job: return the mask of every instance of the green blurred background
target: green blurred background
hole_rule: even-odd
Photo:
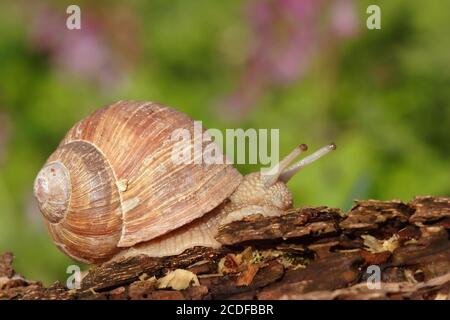
[[[280,151],[283,156],[300,142],[308,143],[313,150],[333,140],[339,146],[336,152],[306,169],[290,182],[296,205],[326,205],[348,209],[354,199],[368,198],[409,200],[416,195],[450,195],[450,89],[450,38],[448,33],[450,1],[417,1],[297,0],[95,1],[11,1],[0,2],[0,251],[10,250],[16,254],[16,269],[25,276],[49,283],[58,279],[64,281],[66,268],[72,261],[57,250],[48,237],[32,195],[32,186],[35,175],[66,132],[74,123],[100,106],[123,99],[137,99],[159,101],[185,112],[210,128],[280,128]],[[70,3],[81,6],[82,31],[70,31],[65,28],[66,8]],[[382,14],[382,30],[368,30],[366,9],[369,4],[379,4]],[[237,166],[244,174],[259,167]]]

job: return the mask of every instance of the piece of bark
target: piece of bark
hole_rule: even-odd
[[[360,253],[361,256],[364,260],[367,265],[382,265],[388,262],[388,261],[392,254],[390,251],[385,251],[373,253],[365,250],[361,250]]]
[[[448,197],[437,197],[426,196],[422,197],[416,197],[409,203],[415,209],[415,213],[410,217],[410,221],[414,223],[421,222],[421,223],[432,222],[449,217],[450,217],[450,208],[448,205],[450,198]]]
[[[416,266],[424,272],[426,280],[442,275],[450,271],[450,242],[448,239],[448,234],[441,229],[442,232],[437,231],[433,238],[430,234],[423,238],[416,243],[409,244],[405,246],[397,248],[394,252],[392,257],[391,266]]]
[[[149,293],[147,299],[150,300],[184,300],[185,298],[183,294],[179,291],[167,290],[156,290],[158,291],[153,291]]]
[[[263,217],[259,215],[252,215],[240,221],[236,221],[221,227],[216,237],[219,242],[226,245],[246,244],[263,240],[283,240],[308,236],[317,237],[322,237],[337,232],[337,222],[342,214],[340,210],[323,207],[311,208],[296,209],[281,216],[277,217]]]
[[[188,300],[200,300],[206,297],[208,293],[209,292],[208,287],[200,285],[198,286],[192,286],[182,291],[184,298]]]
[[[221,255],[223,251],[197,247],[184,252],[177,256],[173,256],[165,258],[153,258],[143,255],[127,258],[122,258],[116,261],[112,261],[96,267],[92,268],[87,275],[82,281],[81,290],[91,290],[100,291],[131,283],[138,279],[143,273],[149,276],[156,275],[160,275],[166,269],[184,268],[200,260],[208,259],[212,261]]]
[[[292,299],[297,300],[301,299],[314,300],[326,300],[341,299],[352,300],[356,299],[361,300],[376,300],[397,298],[408,299],[419,299],[426,295],[430,299],[434,299],[439,296],[440,299],[450,300],[450,292],[449,288],[450,280],[450,273],[448,273],[424,283],[413,284],[409,283],[380,283],[380,288],[370,287],[365,283],[361,283],[350,287],[331,291],[316,291],[304,293],[295,293],[287,292],[277,297],[280,299]]]
[[[118,259],[90,269],[82,282],[82,288],[78,290],[69,290],[58,283],[46,288],[41,283],[27,280],[13,272],[11,254],[0,255],[0,299],[158,299],[380,299],[448,299],[450,283],[446,278],[450,272],[450,242],[449,238],[450,216],[450,197],[417,197],[409,203],[397,201],[359,201],[345,216],[340,210],[323,207],[295,209],[279,217],[252,216],[242,221],[231,223],[221,227],[218,238],[226,245],[219,250],[193,248],[177,256],[162,258],[151,258],[144,256]],[[200,285],[180,290],[157,289],[156,280],[174,269],[185,269],[199,276]],[[369,266],[378,266],[381,272],[381,289],[368,289],[366,282],[370,279]]]
[[[387,201],[367,200],[362,201],[357,201],[356,205],[352,208],[347,217],[340,223],[340,227],[345,231],[353,231],[357,230],[360,231],[377,230],[380,225],[384,225],[389,222],[390,223],[404,224],[408,222],[410,215],[414,212],[412,208],[398,200]]]
[[[312,291],[333,290],[338,289],[353,284],[359,279],[360,275],[359,267],[362,263],[362,259],[358,251],[347,254],[337,254],[329,256],[321,260],[311,263],[307,268],[292,271],[288,271],[280,282],[270,285],[262,290],[258,295],[258,299],[266,300],[269,299],[278,299],[285,294],[301,294]]]
[[[401,245],[402,245],[413,240],[418,240],[421,236],[421,232],[419,227],[411,225],[409,225],[404,228],[398,231],[397,236],[398,234],[398,240],[400,244]]]
[[[74,298],[71,293],[66,290],[61,284],[57,283],[47,288],[44,288],[41,283],[37,283],[29,285],[22,287],[14,287],[0,292],[0,299],[29,300],[66,300]]]
[[[214,273],[217,272],[217,264],[212,261],[208,261],[204,260],[206,261],[199,261],[202,263],[192,265],[185,269],[197,275],[208,274]]]
[[[259,269],[259,266],[256,264],[249,264],[247,267],[238,278],[236,282],[236,286],[249,286],[253,281],[253,280]]]
[[[233,295],[249,292],[266,286],[280,279],[284,273],[284,267],[279,263],[275,261],[271,261],[266,267],[260,269],[255,275],[251,284],[247,286],[237,286],[237,276],[219,276],[199,279],[201,284],[209,288],[209,296],[214,299],[223,299]]]

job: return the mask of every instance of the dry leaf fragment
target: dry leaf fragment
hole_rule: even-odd
[[[392,237],[386,240],[379,240],[376,238],[370,235],[361,235],[361,236],[364,240],[364,244],[367,248],[367,251],[374,253],[382,252],[387,251],[393,252],[399,245],[398,239],[399,239],[398,235],[394,234]]]
[[[177,290],[182,290],[188,288],[191,284],[191,282],[193,286],[198,286],[199,282],[197,276],[193,273],[189,271],[182,269],[177,269],[170,272],[165,276],[157,280],[157,288],[160,289],[167,288],[171,288]]]
[[[246,269],[247,270],[244,270],[237,280],[236,283],[237,286],[247,286],[251,284],[255,276],[259,269],[259,266],[255,264],[249,264]]]
[[[440,292],[436,295],[435,300],[448,300],[450,299],[450,295],[449,294],[445,294],[441,292]]]
[[[225,274],[235,273],[239,272],[240,261],[235,254],[228,254],[220,260],[218,264],[218,273],[222,275]]]

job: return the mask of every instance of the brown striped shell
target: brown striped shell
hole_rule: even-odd
[[[150,240],[176,229],[202,216],[222,203],[238,186],[242,178],[238,171],[228,164],[177,164],[172,161],[171,154],[175,142],[170,138],[175,129],[184,128],[189,130],[193,139],[193,120],[184,114],[166,106],[150,102],[122,101],[98,110],[75,125],[67,134],[57,149],[49,158],[36,178],[34,192],[53,240],[62,251],[76,260],[89,263],[96,263],[107,260],[123,248]]]

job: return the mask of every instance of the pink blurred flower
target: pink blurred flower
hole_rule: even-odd
[[[338,37],[344,38],[348,38],[352,37],[356,35],[358,30],[358,19],[354,5],[353,0],[335,0],[333,5],[331,9],[332,13],[330,27],[331,25],[331,33],[336,35]]]
[[[82,25],[81,30],[67,30],[66,21],[67,16],[63,7],[56,8],[44,4],[34,8],[30,20],[29,36],[31,46],[34,50],[47,53],[52,64],[60,71],[80,77],[81,79],[93,81],[103,87],[111,87],[117,85],[125,72],[124,67],[127,63],[120,59],[128,49],[120,50],[129,45],[113,47],[113,40],[118,40],[114,36],[115,28],[135,29],[136,25],[133,22],[112,26],[108,19],[114,20],[115,11],[111,10],[110,15],[105,18],[98,14],[96,8],[84,6],[81,12],[81,19]],[[127,37],[134,39],[137,34],[135,30]]]
[[[301,78],[307,71],[313,57],[321,54],[324,46],[336,39],[350,38],[357,33],[356,13],[353,0],[332,0],[328,1],[312,0],[253,0],[247,5],[247,17],[254,41],[240,80],[234,93],[227,97],[224,104],[226,115],[233,117],[243,116],[254,105],[265,89],[272,86],[287,85]],[[324,15],[329,12],[328,16]]]

